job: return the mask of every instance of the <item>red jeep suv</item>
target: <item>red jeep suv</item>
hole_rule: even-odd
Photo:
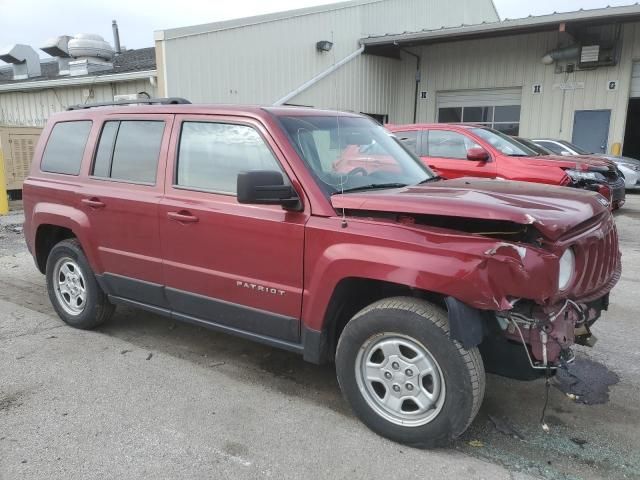
[[[562,156],[543,156],[517,140],[500,132],[484,126],[457,124],[417,124],[400,126],[390,125],[387,128],[394,133],[415,153],[428,165],[442,177],[449,179],[466,176],[523,181],[581,188],[599,192],[611,202],[613,210],[621,207],[625,201],[625,190],[624,181],[613,162],[592,157],[569,158]]]
[[[477,179],[440,180],[380,125],[364,116],[303,108],[187,105],[184,101],[155,99],[142,106],[80,106],[50,118],[39,141],[30,175],[24,185],[25,237],[38,269],[46,276],[49,298],[61,319],[75,328],[94,328],[110,318],[116,305],[127,305],[292,351],[315,363],[334,361],[341,390],[357,415],[376,433],[419,448],[444,445],[464,432],[480,409],[485,387],[485,370],[520,378],[554,370],[572,359],[572,344],[589,344],[590,327],[608,306],[609,293],[620,277],[621,263],[615,226],[605,198],[598,194],[577,189]],[[378,152],[376,159],[343,173],[336,165],[355,148]]]

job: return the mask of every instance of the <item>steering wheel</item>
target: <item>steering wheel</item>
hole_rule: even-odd
[[[367,170],[362,167],[356,167],[347,173],[347,176],[358,175],[367,176],[368,174]]]

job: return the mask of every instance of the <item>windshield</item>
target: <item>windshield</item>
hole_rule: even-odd
[[[564,141],[560,141],[558,142],[573,150],[579,155],[590,155],[594,152],[589,152],[569,142]]]
[[[424,183],[436,176],[413,154],[408,151],[394,136],[381,126],[369,119],[361,117],[331,116],[281,116],[280,120],[298,153],[306,163],[328,194],[368,189],[383,188],[393,188]]]
[[[550,151],[528,139],[526,139],[519,137],[513,137],[516,141],[524,145],[533,151],[539,156],[543,156],[552,155]]]
[[[538,156],[537,153],[521,143],[506,135],[493,129],[485,128],[474,128],[470,131],[489,143],[495,148],[505,155],[517,157],[520,156]]]

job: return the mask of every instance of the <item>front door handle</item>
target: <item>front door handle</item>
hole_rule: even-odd
[[[193,215],[189,212],[184,210],[177,212],[168,212],[167,217],[171,220],[177,221],[183,223],[195,223],[199,221],[198,217]]]
[[[92,198],[87,198],[80,200],[83,204],[95,209],[103,208],[107,205],[98,199],[99,198],[94,197],[90,197]]]

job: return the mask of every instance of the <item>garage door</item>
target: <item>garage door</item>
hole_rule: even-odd
[[[437,101],[438,123],[470,123],[487,125],[511,135],[517,135],[519,132],[521,101],[522,92],[521,88],[504,89],[468,90],[437,92]]]
[[[630,97],[640,98],[640,62],[634,62],[632,72],[631,93]]]

